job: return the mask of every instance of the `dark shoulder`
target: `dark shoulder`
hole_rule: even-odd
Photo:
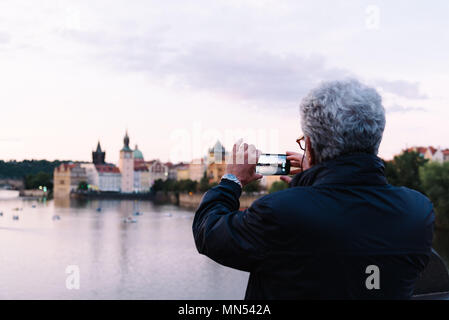
[[[433,207],[431,200],[427,196],[416,190],[408,188],[403,186],[399,187],[390,185],[387,186],[392,190],[392,193],[401,198],[412,206],[418,208],[424,208],[428,211],[432,211]]]

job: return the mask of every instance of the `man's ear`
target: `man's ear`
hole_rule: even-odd
[[[308,160],[309,165],[311,166],[316,164],[316,160],[315,156],[314,151],[311,144],[310,138],[306,136],[305,138],[306,152],[306,156]]]

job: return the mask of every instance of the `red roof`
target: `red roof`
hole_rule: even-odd
[[[118,167],[111,165],[96,165],[96,168],[99,173],[120,173],[120,171]]]
[[[71,169],[77,166],[75,165],[77,164],[69,163],[64,163],[62,164],[56,168],[58,170],[56,171],[60,171],[63,167],[66,172],[69,169]]]
[[[149,171],[147,166],[144,164],[143,165],[137,166],[134,167],[134,171]]]
[[[421,147],[422,146],[418,147],[411,147],[404,150],[406,152],[418,152],[420,154],[424,155],[427,151],[429,148],[432,154],[432,155],[438,150],[433,147],[434,146],[425,147]]]
[[[429,148],[431,152],[432,155],[436,153],[435,152],[438,150],[432,146],[429,146]]]
[[[444,156],[449,155],[449,149],[444,149],[446,150],[442,150],[443,155],[446,155]]]

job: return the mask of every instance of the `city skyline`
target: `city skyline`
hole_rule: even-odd
[[[162,161],[187,161],[199,157],[218,139],[229,149],[233,132],[248,133],[248,140],[265,152],[298,151],[295,141],[300,134],[298,105],[302,97],[320,81],[354,77],[380,90],[387,113],[387,124],[379,156],[388,160],[407,147],[422,146],[449,147],[448,109],[449,95],[445,87],[449,79],[449,63],[445,54],[449,48],[447,15],[449,4],[445,1],[433,1],[432,6],[418,1],[321,1],[303,4],[292,1],[233,1],[199,2],[194,5],[171,2],[136,1],[131,4],[124,1],[71,2],[67,1],[1,1],[0,6],[0,98],[3,114],[0,135],[0,160],[36,159],[88,161],[98,141],[108,153],[108,162],[117,163],[124,131],[128,128],[133,148],[136,143],[148,159],[158,158]],[[187,146],[188,151],[176,152],[179,147]]]

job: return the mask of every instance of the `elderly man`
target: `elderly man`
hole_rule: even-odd
[[[428,262],[431,248],[434,219],[433,205],[425,196],[414,190],[389,185],[384,174],[384,163],[377,156],[385,125],[385,112],[378,92],[354,80],[324,83],[305,97],[300,105],[301,124],[304,136],[297,140],[305,155],[288,151],[292,165],[297,167],[294,178],[282,177],[290,184],[290,188],[260,198],[247,210],[239,212],[239,199],[244,185],[262,177],[255,173],[254,161],[244,164],[232,160],[227,166],[227,173],[218,185],[206,193],[196,213],[193,224],[194,239],[199,252],[226,266],[250,272],[245,299],[409,299],[413,293],[416,281]],[[258,154],[254,146],[234,145],[234,159]]]

